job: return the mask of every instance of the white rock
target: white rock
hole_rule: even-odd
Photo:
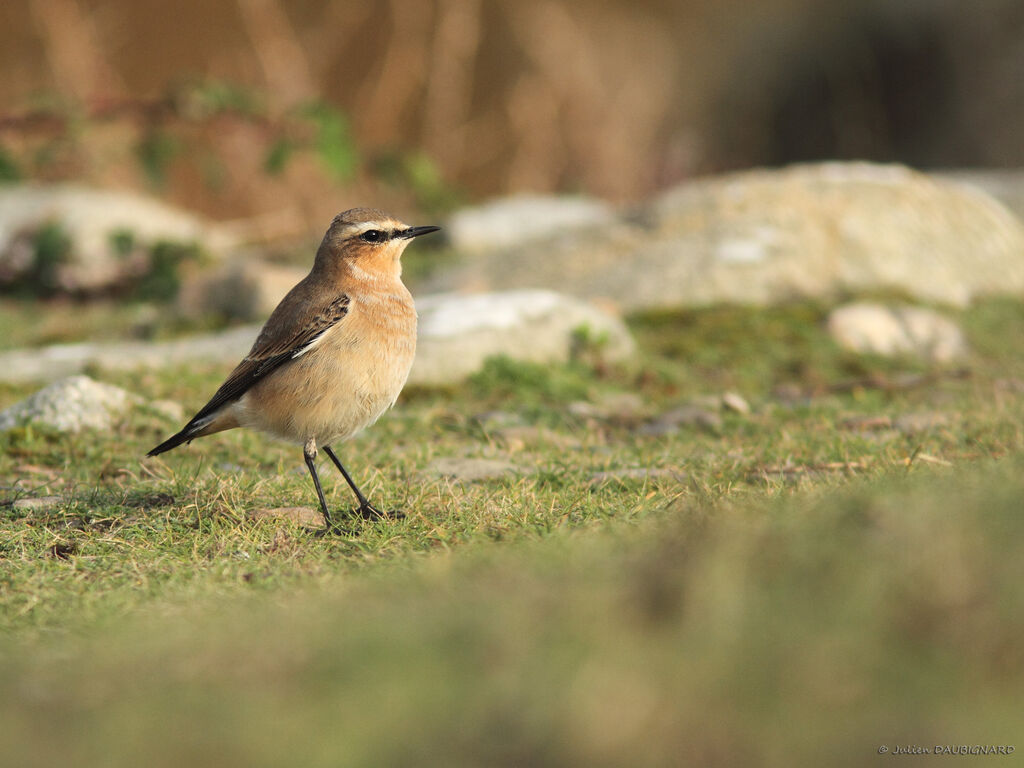
[[[98,382],[86,376],[73,376],[53,383],[22,401],[13,405],[0,413],[0,431],[26,425],[44,425],[62,432],[79,432],[85,429],[109,429],[134,406],[143,403],[140,398],[120,388]]]
[[[939,363],[948,363],[963,357],[968,349],[965,337],[956,323],[933,310],[909,306],[890,306],[863,302],[846,305],[833,311],[828,318],[828,329],[833,339],[843,348],[854,352],[876,354],[886,356],[913,355]]]
[[[612,219],[613,209],[607,203],[582,197],[522,195],[498,199],[480,206],[464,209],[451,216],[444,228],[448,241],[456,250],[468,252],[481,252],[513,246],[560,233],[598,224],[606,224]]]
[[[609,360],[622,360],[634,352],[634,342],[621,320],[587,303],[551,291],[528,290],[500,293],[431,296],[417,301],[419,328],[417,351],[409,382],[418,385],[435,385],[455,382],[479,370],[488,357],[503,355],[519,360],[544,363],[566,362],[570,358],[579,329],[586,329],[589,336],[603,344],[602,350]]]
[[[71,184],[54,185],[11,185],[0,187],[0,260],[24,261],[11,255],[11,249],[18,241],[48,222],[58,222],[71,240],[68,262],[59,268],[61,287],[78,290],[95,290],[116,283],[126,268],[124,261],[111,247],[111,236],[120,231],[130,231],[138,244],[147,245],[162,240],[200,243],[209,253],[219,253],[232,245],[228,235],[191,214],[135,193],[93,189]],[[16,270],[17,264],[8,264],[6,271]]]
[[[740,394],[733,392],[727,392],[722,395],[722,403],[725,408],[741,414],[748,414],[752,411],[749,404]]]
[[[704,306],[723,302],[768,305],[801,297],[832,297],[852,292],[896,290],[926,301],[963,306],[978,296],[1024,294],[1024,226],[1006,207],[976,187],[950,182],[902,167],[855,163],[827,163],[776,170],[757,170],[688,182],[655,198],[631,214],[496,251],[482,252],[435,273],[425,281],[431,291],[550,288],[588,300],[610,302],[624,310]]]

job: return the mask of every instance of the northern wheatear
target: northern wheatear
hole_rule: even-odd
[[[413,299],[401,280],[400,256],[412,238],[439,230],[436,226],[411,227],[376,209],[356,208],[335,216],[317,252],[311,272],[286,295],[267,320],[252,348],[208,402],[182,430],[147,453],[152,457],[193,439],[236,427],[252,428],[303,445],[305,462],[311,475],[328,529],[333,525],[314,462],[319,449],[323,449],[356,494],[360,516],[381,515],[358,488],[331,448],[332,443],[347,440],[375,422],[396,400],[407,379],[414,358],[417,322]]]

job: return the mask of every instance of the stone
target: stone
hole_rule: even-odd
[[[589,304],[551,291],[525,290],[519,291],[471,295],[435,295],[418,300],[419,328],[416,357],[408,382],[413,385],[440,385],[454,383],[481,369],[487,359],[496,356],[506,356],[516,360],[540,363],[565,363],[571,358],[581,329],[601,346],[601,353],[610,361],[624,360],[633,354],[635,347],[632,337],[620,319]]]
[[[21,498],[14,501],[12,506],[15,511],[22,512],[37,512],[48,511],[57,508],[63,504],[63,498],[59,496],[43,496],[41,497],[33,497]]]
[[[436,291],[535,288],[558,289],[583,299],[612,303],[623,311],[703,306],[726,302],[767,305],[803,297],[828,298],[860,291],[898,291],[926,301],[962,306],[983,295],[1020,295],[1024,290],[1024,226],[1006,207],[977,188],[929,176],[903,167],[856,163],[826,163],[775,170],[758,170],[688,182],[611,221],[469,258],[432,276],[427,287]]]
[[[191,275],[184,280],[177,296],[177,310],[183,317],[194,318],[212,314],[223,318],[248,322],[265,321],[288,292],[309,273],[307,268],[271,263],[250,255],[243,257],[235,257],[215,270]]]
[[[557,196],[536,196],[520,195],[493,200],[483,205],[460,210],[449,218],[443,230],[451,247],[458,251],[477,253],[510,247],[592,226],[607,224],[613,218],[613,210],[607,203],[583,197]]]
[[[56,274],[58,290],[91,292],[114,286],[139,268],[114,246],[113,241],[120,233],[130,233],[134,246],[147,247],[162,240],[199,244],[205,252],[216,255],[233,246],[233,237],[194,215],[136,193],[94,189],[72,184],[45,185],[19,184],[0,187],[0,282],[13,282],[32,264],[34,234],[49,223],[58,224],[70,240],[70,249],[64,262],[57,266]]]
[[[76,433],[86,429],[106,430],[111,428],[133,407],[143,402],[140,398],[120,388],[95,381],[86,376],[78,375],[57,381],[23,400],[0,412],[0,431],[28,425],[41,425],[63,432]]]
[[[677,432],[684,426],[694,426],[712,433],[718,433],[723,427],[723,418],[719,413],[693,403],[684,405],[662,414],[650,422],[641,426],[636,430],[638,434],[645,436],[661,436]]]
[[[580,419],[614,422],[620,424],[627,424],[634,423],[648,416],[648,405],[644,399],[635,393],[622,392],[605,395],[596,402],[582,401],[576,401],[569,403],[566,409],[568,414]]]
[[[751,408],[747,401],[740,395],[734,392],[727,392],[722,395],[721,401],[724,408],[740,414],[746,415],[751,412]]]
[[[941,364],[954,362],[966,356],[968,348],[965,336],[957,324],[947,317],[933,310],[910,306],[891,306],[866,302],[857,302],[839,307],[830,313],[827,324],[831,337],[843,349],[862,354],[874,354],[888,357],[910,355]]]
[[[429,472],[449,480],[460,482],[473,482],[500,478],[513,474],[521,474],[526,471],[522,468],[509,462],[494,459],[474,458],[445,457],[432,460],[428,468]]]
[[[325,523],[322,512],[318,509],[302,506],[291,506],[293,507],[270,508],[259,508],[249,511],[248,516],[254,520],[285,520],[307,528],[316,529],[323,528]]]

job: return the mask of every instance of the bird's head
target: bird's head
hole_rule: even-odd
[[[438,226],[419,226],[411,227],[382,211],[368,208],[356,208],[338,214],[331,223],[317,252],[315,267],[325,269],[343,268],[347,270],[358,270],[374,277],[399,277],[401,273],[400,256],[412,238],[439,230]]]

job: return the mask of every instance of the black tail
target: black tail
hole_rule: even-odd
[[[183,443],[188,442],[195,436],[194,431],[188,427],[163,442],[145,454],[149,457],[155,456],[172,449]]]
[[[204,430],[210,423],[213,418],[200,412],[176,434],[166,440],[148,452],[147,456],[151,457],[170,450],[180,445],[205,434]]]

